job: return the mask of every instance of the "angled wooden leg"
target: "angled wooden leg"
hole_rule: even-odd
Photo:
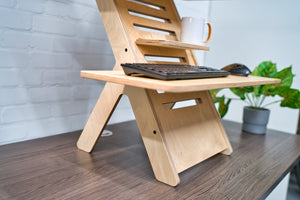
[[[153,170],[156,178],[158,180],[169,185],[174,186],[178,185],[180,181],[172,160],[170,156],[163,137],[160,126],[157,121],[153,107],[151,103],[146,89],[128,86],[125,86],[124,94],[128,95],[131,104],[135,115],[144,144],[151,164]]]
[[[91,114],[77,143],[77,147],[82,150],[87,152],[91,152],[101,135],[101,134],[111,115],[119,101],[125,86],[112,83],[106,83],[106,84],[93,110]]]

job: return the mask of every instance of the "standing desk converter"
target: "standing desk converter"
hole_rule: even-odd
[[[111,115],[123,94],[128,96],[153,170],[157,180],[172,186],[178,185],[180,181],[178,174],[183,171],[218,153],[229,155],[232,153],[232,148],[208,90],[214,89],[279,83],[280,80],[252,76],[248,77],[230,76],[223,78],[198,79],[167,81],[158,80],[142,77],[136,77],[126,76],[120,67],[120,63],[173,63],[158,60],[162,57],[175,58],[179,63],[197,65],[192,50],[210,50],[205,46],[193,45],[179,42],[180,34],[180,19],[175,6],[173,0],[97,0],[98,7],[112,48],[116,62],[112,71],[82,71],[81,76],[83,77],[107,82],[95,106],[77,143],[78,148],[87,152],[92,151]],[[186,100],[195,100],[195,105],[179,108],[173,108],[175,103]],[[151,62],[147,58],[151,56]],[[163,93],[157,91],[164,91]]]

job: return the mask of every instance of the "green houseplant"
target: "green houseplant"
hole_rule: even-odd
[[[211,90],[211,94],[213,98],[214,103],[218,103],[218,110],[221,117],[225,116],[228,110],[230,104],[232,100],[241,100],[247,102],[248,106],[244,107],[243,128],[244,131],[255,133],[265,133],[266,124],[259,124],[262,123],[267,123],[268,121],[270,111],[267,108],[269,105],[280,102],[280,107],[287,107],[296,109],[300,109],[300,94],[299,90],[291,88],[292,83],[295,75],[292,72],[292,65],[280,71],[277,70],[276,64],[270,61],[264,61],[257,66],[253,71],[251,75],[256,76],[275,78],[281,79],[281,83],[277,84],[235,88],[232,88],[229,90],[239,98],[228,98],[224,95],[218,96],[220,90]],[[246,114],[250,112],[251,118],[256,119],[256,122],[252,122],[248,123]],[[280,97],[280,99],[276,99],[270,102],[266,103],[266,98],[278,96]],[[250,126],[255,125],[254,130],[249,130],[248,124]],[[261,118],[262,115],[265,115],[266,119]],[[265,113],[263,114],[257,114],[259,113]]]

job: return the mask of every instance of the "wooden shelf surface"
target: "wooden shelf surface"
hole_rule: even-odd
[[[209,51],[209,47],[201,45],[197,45],[193,44],[183,43],[179,41],[161,40],[159,40],[143,39],[140,38],[136,40],[136,44],[139,45],[154,46],[171,48],[180,49],[185,49],[198,50]]]
[[[229,75],[228,77],[220,78],[191,79],[186,80],[182,80],[166,81],[143,77],[137,77],[129,76],[125,75],[123,71],[99,71],[89,70],[87,71],[81,71],[81,77],[86,78],[104,81],[111,82],[119,84],[127,85],[139,87],[156,90],[161,90],[166,92],[179,93],[186,92],[201,91],[215,89],[226,88],[243,87],[247,86],[260,85],[280,83],[280,79],[267,78],[254,76],[250,76],[246,77]]]

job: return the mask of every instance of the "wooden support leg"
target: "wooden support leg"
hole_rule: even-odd
[[[125,86],[112,83],[106,83],[106,84],[93,110],[78,141],[77,143],[77,147],[82,150],[87,152],[91,152],[100,137],[103,130],[109,120],[111,115],[119,101]]]
[[[180,181],[172,160],[170,156],[163,137],[162,136],[161,129],[158,123],[152,106],[146,89],[126,86],[124,92],[129,97],[139,128],[151,165],[155,175],[156,179],[169,185],[174,186],[178,185]]]
[[[232,149],[220,119],[216,111],[210,95],[208,91],[184,93],[166,93],[160,94],[153,90],[139,88],[126,86],[124,92],[129,97],[140,131],[152,167],[156,178],[158,180],[172,186],[179,184],[179,173],[218,153],[231,154]],[[178,102],[186,100],[195,100],[195,105],[178,108],[172,108]]]
[[[224,129],[209,93],[209,91],[178,93],[162,93],[160,94],[153,90],[148,90],[148,95],[153,106],[157,120],[160,125],[163,137],[177,172],[177,174],[197,164],[218,153],[231,154],[232,149]],[[195,104],[176,107],[176,103],[180,104],[186,101],[193,102]],[[167,105],[172,105],[175,103],[174,107]]]

